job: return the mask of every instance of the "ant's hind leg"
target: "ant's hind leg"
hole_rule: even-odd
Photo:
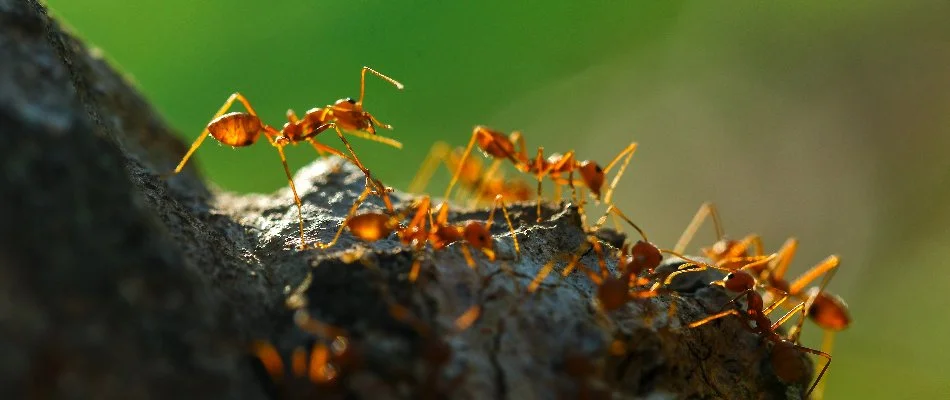
[[[256,113],[250,104],[250,102],[241,94],[236,92],[231,95],[213,116],[210,121],[213,121],[222,115],[232,106],[235,101],[241,102],[249,114],[256,116]],[[206,126],[194,142],[175,169],[168,175],[172,175],[180,173],[186,163],[210,133],[208,127]]]
[[[423,191],[440,163],[445,161],[451,152],[450,146],[446,142],[439,141],[434,143],[430,150],[408,187],[408,193],[419,193]]]
[[[277,145],[276,148],[279,153],[283,167],[293,194],[295,203],[298,210],[298,217],[300,238],[301,242],[299,248],[304,250],[308,247],[305,240],[304,231],[304,223],[302,215],[302,203],[295,186],[291,172],[287,163],[286,157],[282,145]]]

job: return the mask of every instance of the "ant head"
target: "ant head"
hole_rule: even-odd
[[[732,271],[723,280],[724,287],[728,290],[734,292],[742,292],[754,288],[756,283],[754,277],[748,273],[743,271]]]
[[[590,190],[594,194],[595,198],[600,199],[601,189],[605,180],[605,173],[601,167],[596,162],[590,161],[584,161],[580,163],[579,172],[584,183]]]
[[[470,221],[465,224],[463,234],[466,241],[474,247],[481,249],[492,249],[493,243],[490,233],[483,222],[476,221]]]
[[[818,325],[822,328],[836,331],[845,329],[850,325],[851,319],[849,309],[844,300],[840,297],[823,291],[817,294],[819,287],[812,287],[806,292],[806,296],[810,298],[817,295],[808,311],[808,316]]]
[[[782,340],[775,343],[772,349],[770,359],[773,370],[777,377],[786,384],[802,382],[810,373],[809,369],[803,359],[802,354],[792,343],[786,340]]]
[[[630,251],[633,263],[636,263],[640,270],[651,270],[655,268],[659,265],[663,258],[661,253],[657,247],[651,243],[639,239],[636,244],[633,245]]]

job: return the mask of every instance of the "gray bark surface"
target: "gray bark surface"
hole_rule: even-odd
[[[533,204],[511,206],[523,252],[516,258],[504,220],[498,215],[492,227],[499,260],[492,263],[477,253],[477,269],[467,267],[458,245],[415,255],[391,238],[367,245],[347,234],[330,250],[296,250],[297,214],[289,189],[270,195],[239,195],[208,190],[192,166],[168,181],[159,177],[175,165],[186,149],[144,99],[122,77],[49,18],[44,8],[34,1],[0,0],[0,202],[0,398],[155,399],[267,399],[264,381],[246,351],[252,339],[268,339],[285,352],[315,339],[296,328],[285,298],[309,276],[311,283],[302,294],[310,316],[345,329],[362,362],[341,374],[339,392],[323,394],[368,398],[424,398],[432,367],[421,355],[427,344],[444,340],[452,350],[451,360],[436,371],[437,393],[454,398],[575,398],[580,387],[610,388],[618,398],[798,398],[803,385],[783,386],[770,370],[767,345],[731,318],[695,330],[684,327],[730,299],[721,289],[704,284],[716,277],[697,273],[673,284],[680,293],[632,303],[605,316],[591,302],[597,286],[579,272],[561,280],[553,273],[536,293],[525,296],[524,287],[551,257],[578,250],[586,238],[576,209],[568,205],[545,205],[545,223],[534,223]],[[365,183],[359,171],[335,158],[313,162],[295,176],[303,200],[308,239],[328,242]],[[424,334],[391,316],[382,294],[411,309],[432,332]],[[569,376],[565,359],[578,356],[592,361],[594,374],[583,380]],[[452,321],[475,303],[482,306],[482,315],[468,330],[453,332]],[[415,256],[425,258],[420,282],[410,283],[405,277]],[[487,218],[486,209],[452,214],[452,221]],[[397,209],[414,196],[395,192]],[[590,252],[581,261],[596,266],[596,256]],[[364,208],[382,208],[373,198]]]

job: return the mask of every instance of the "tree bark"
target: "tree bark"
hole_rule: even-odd
[[[729,301],[725,291],[703,284],[716,277],[698,274],[676,283],[677,294],[663,295],[604,314],[591,302],[597,286],[579,272],[561,280],[552,274],[532,296],[523,290],[543,264],[555,256],[579,250],[586,237],[574,206],[546,204],[544,223],[534,223],[533,204],[511,206],[522,251],[516,258],[504,220],[497,216],[492,228],[499,259],[493,263],[476,253],[477,269],[468,267],[458,245],[415,255],[391,238],[367,245],[346,234],[331,250],[296,250],[297,213],[288,189],[271,195],[241,195],[209,191],[192,167],[167,180],[160,176],[175,165],[186,149],[144,99],[117,72],[58,26],[35,0],[0,0],[0,166],[3,182],[0,192],[0,398],[89,398],[102,399],[189,398],[264,399],[269,386],[247,351],[251,339],[272,340],[283,353],[317,339],[297,328],[285,299],[308,278],[310,282],[301,297],[310,316],[343,329],[363,362],[340,370],[336,394],[373,398],[420,397],[434,392],[460,398],[575,398],[588,389],[605,389],[622,398],[800,398],[804,384],[784,385],[771,373],[767,345],[730,318],[693,330],[684,326]],[[309,240],[328,241],[365,185],[359,171],[337,159],[315,161],[297,174]],[[450,361],[435,371],[423,354],[434,341],[450,345]],[[421,322],[423,330],[394,318],[384,298],[406,306]],[[451,323],[472,305],[481,305],[481,315],[470,328],[456,333]],[[424,258],[421,280],[411,284],[406,277],[414,256]],[[569,373],[575,359],[589,360],[592,373],[583,379]],[[487,218],[486,209],[452,214],[452,221]],[[396,192],[397,208],[413,196]],[[596,256],[590,252],[581,261],[596,266]],[[608,257],[608,267],[614,270],[617,257]],[[373,199],[366,208],[382,208]]]

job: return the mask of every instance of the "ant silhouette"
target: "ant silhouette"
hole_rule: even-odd
[[[773,344],[770,359],[773,370],[778,378],[786,383],[798,382],[804,377],[805,365],[800,356],[801,351],[823,357],[826,361],[817,376],[815,381],[803,397],[807,398],[818,384],[830,365],[832,358],[828,353],[799,345],[796,340],[783,338],[775,331],[796,313],[802,313],[795,327],[800,327],[804,320],[804,316],[817,293],[807,301],[800,303],[774,323],[768,318],[769,314],[789,297],[784,296],[767,308],[764,307],[764,300],[756,290],[757,282],[751,274],[742,270],[729,273],[724,279],[713,283],[722,286],[728,291],[741,293],[725,304],[723,308],[737,303],[739,299],[746,298],[746,310],[743,312],[733,308],[707,317],[689,324],[689,328],[696,328],[718,319],[732,315],[739,317],[747,323],[742,326]],[[823,286],[817,290],[823,290]]]
[[[506,137],[503,133],[484,126],[475,126],[472,136],[461,157],[459,165],[443,197],[448,199],[454,186],[459,180],[466,161],[477,143],[482,153],[496,161],[508,158],[519,171],[533,175],[537,181],[537,221],[541,222],[542,181],[544,177],[548,177],[559,187],[565,185],[571,186],[574,199],[576,203],[576,191],[574,173],[577,172],[581,178],[580,183],[587,187],[596,200],[600,200],[603,186],[606,180],[606,174],[623,158],[623,163],[606,193],[603,200],[609,204],[614,189],[637,148],[637,143],[632,143],[619,152],[607,166],[603,168],[593,160],[577,161],[573,150],[563,154],[553,154],[546,158],[544,156],[543,147],[539,147],[535,159],[529,159],[522,134],[517,131]],[[569,175],[565,179],[564,174]]]
[[[468,246],[481,250],[491,261],[495,261],[494,243],[490,232],[496,210],[501,209],[510,232],[516,257],[520,256],[520,248],[510,216],[502,196],[497,196],[485,222],[471,220],[463,223],[452,223],[448,222],[449,208],[446,202],[440,203],[436,208],[434,218],[430,198],[425,196],[416,200],[413,204],[394,216],[386,213],[378,212],[368,212],[356,214],[358,207],[364,202],[371,190],[368,186],[354,203],[331,241],[317,246],[325,249],[333,246],[339,239],[344,229],[348,229],[353,235],[362,240],[371,242],[380,240],[396,232],[402,243],[418,251],[428,243],[436,250],[440,250],[455,242],[462,242],[461,250],[469,266],[475,269],[475,263]],[[414,282],[418,276],[421,266],[421,258],[416,257],[409,274],[409,281]],[[414,211],[414,215],[406,227],[400,226],[401,221]],[[425,228],[428,220],[429,228]]]
[[[292,109],[287,112],[288,121],[279,131],[261,120],[245,96],[240,93],[233,93],[215,114],[176,167],[169,175],[179,174],[187,162],[206,138],[210,135],[220,142],[233,147],[243,147],[255,144],[262,133],[271,145],[277,149],[297,207],[301,243],[299,249],[308,248],[304,235],[304,223],[302,215],[302,204],[298,194],[285,155],[284,146],[308,142],[321,154],[328,152],[341,157],[351,162],[359,168],[375,186],[379,195],[386,201],[387,205],[391,204],[384,186],[377,180],[373,179],[371,173],[362,163],[343,134],[342,129],[353,135],[399,148],[403,147],[401,143],[392,139],[376,135],[375,124],[388,129],[392,127],[379,121],[363,108],[366,72],[370,72],[400,89],[404,86],[395,80],[372,69],[364,66],[361,72],[360,100],[355,101],[349,98],[340,99],[332,105],[308,110],[302,118],[298,118]],[[315,141],[316,136],[332,126],[352,157],[347,157],[337,150]],[[240,102],[247,111],[226,113],[235,101]]]
[[[434,173],[440,162],[445,164],[450,171],[460,171],[458,181],[472,196],[469,206],[474,206],[483,201],[491,201],[499,194],[511,201],[517,201],[530,200],[532,188],[522,181],[507,179],[500,175],[495,177],[501,164],[501,160],[494,160],[487,169],[478,158],[466,158],[463,164],[463,148],[452,149],[447,143],[439,141],[434,144],[408,187],[409,193],[421,193]]]

